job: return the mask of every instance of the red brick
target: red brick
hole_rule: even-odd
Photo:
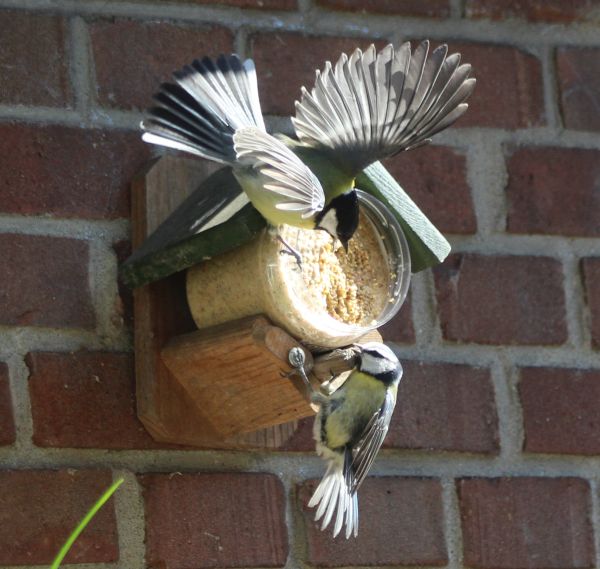
[[[25,215],[49,215],[66,218],[81,217],[93,219],[110,219],[129,216],[129,181],[144,166],[150,155],[148,147],[141,140],[139,133],[114,130],[87,130],[58,126],[39,126],[16,124],[0,124],[0,164],[3,174],[0,184],[0,212]]]
[[[532,368],[521,368],[519,390],[524,417],[525,437],[524,451],[535,452],[591,455],[600,454],[600,422],[598,414],[598,404],[600,400],[600,370],[590,370],[546,368]]]
[[[448,41],[450,52],[461,52],[463,61],[473,65],[472,76],[476,77],[478,83],[468,101],[469,109],[455,125],[459,127],[473,126],[515,129],[541,125],[545,124],[542,75],[540,62],[535,56],[509,46],[487,44],[461,43]]]
[[[565,320],[565,301],[562,283],[563,277],[561,263],[557,260],[545,257],[517,256],[486,256],[474,254],[453,255],[434,270],[438,306],[444,339],[452,341],[497,344],[554,345],[565,343],[567,339],[567,330]]]
[[[499,450],[498,422],[494,398],[494,393],[489,370],[464,365],[403,361],[404,375],[399,387],[398,403],[384,444],[385,448],[420,449],[435,451],[451,451],[494,454]],[[291,452],[314,452],[315,444],[312,433],[313,419],[309,418],[301,421],[295,433],[280,450]]]
[[[497,453],[499,448],[498,421],[495,406],[494,393],[489,370],[463,365],[407,361],[403,363],[404,375],[399,387],[398,399],[390,429],[385,442],[386,447],[483,453]]]
[[[12,402],[10,390],[8,369],[6,363],[0,363],[0,446],[13,444],[15,440],[15,429],[12,406]]]
[[[218,3],[213,0],[191,0],[197,4],[215,4],[252,9],[263,9],[286,10],[293,10],[297,8],[297,0],[218,0]]]
[[[146,563],[148,567],[170,569],[226,567],[280,567],[285,565],[288,553],[288,541],[285,520],[285,498],[282,484],[276,476],[268,474],[205,474],[177,475],[153,474],[139,476],[143,486],[146,512]]]
[[[35,352],[27,355],[26,361],[30,370],[29,387],[34,427],[33,443],[43,447],[98,448],[116,449],[159,448],[146,431],[136,415],[133,360],[130,354],[103,352],[50,353],[44,352]]]
[[[95,316],[90,293],[88,278],[88,246],[86,242],[74,239],[43,236],[36,236],[5,233],[0,235],[0,257],[3,261],[0,265],[0,324],[30,326],[71,327],[93,329],[95,325]]]
[[[590,515],[590,494],[588,485],[585,481],[575,478],[499,478],[495,479],[465,479],[458,482],[463,535],[464,563],[467,567],[493,569],[558,569],[594,567],[594,549]]]
[[[600,179],[600,151],[594,150],[558,148],[548,147],[517,149],[508,160],[509,179],[507,193],[509,207],[507,229],[513,233],[534,233],[589,237],[600,237],[600,201],[598,197],[598,179]]]
[[[467,16],[475,18],[489,18],[497,20],[511,18],[524,18],[530,21],[555,22],[570,22],[580,20],[584,21],[597,19],[597,10],[598,4],[597,0],[467,0],[465,8]]]
[[[352,52],[356,47],[367,48],[373,41],[367,39],[334,37],[315,37],[294,33],[260,33],[251,37],[251,46],[252,56],[256,64],[261,105],[264,113],[285,116],[294,114],[294,101],[301,97],[301,85],[311,89],[315,80],[315,69],[323,67],[327,60],[336,61],[342,52]],[[378,47],[383,47],[386,42],[375,42]]]
[[[0,29],[2,29],[2,49],[0,53],[0,102],[6,104],[57,106],[69,106],[73,100],[69,84],[68,59],[66,52],[67,38],[66,22],[64,18],[24,11],[1,10],[0,15]]]
[[[591,331],[592,339],[592,345],[596,348],[600,348],[600,258],[589,258],[582,261],[582,266],[585,286],[586,300],[590,316]]]
[[[441,18],[449,16],[449,0],[403,0],[401,3],[396,0],[316,0],[316,5],[333,9],[388,14],[394,14],[407,16],[424,17],[437,17]]]
[[[410,152],[402,153],[391,159],[385,161],[385,165],[403,188],[436,226],[443,233],[472,234],[476,232],[477,226],[470,189],[466,179],[466,160],[464,155],[449,148],[437,146],[430,146]]]
[[[233,37],[230,31],[222,27],[202,28],[175,25],[163,23],[145,22],[121,19],[113,19],[109,21],[98,21],[90,24],[90,30],[98,91],[99,102],[104,106],[127,108],[146,108],[152,104],[152,95],[157,92],[160,83],[171,78],[171,73],[196,59],[205,56],[215,57],[221,53],[230,53],[233,49]]]
[[[360,527],[358,538],[345,540],[343,535],[333,539],[331,526],[322,533],[319,522],[314,521],[314,509],[308,509],[307,504],[318,481],[307,481],[298,491],[307,530],[309,565],[324,567],[357,566],[414,565],[438,566],[447,564],[447,557],[443,529],[443,513],[440,483],[433,479],[387,477],[371,477],[366,479],[359,492]]]
[[[600,106],[600,49],[561,48],[557,50],[556,60],[560,93],[561,108],[564,125],[571,129],[589,131],[600,131],[600,114],[597,110]]]
[[[450,51],[463,53],[463,61],[473,64],[473,74],[478,80],[478,84],[469,101],[470,109],[458,122],[458,126],[473,126],[496,127],[514,129],[544,124],[543,93],[540,61],[533,56],[509,46],[482,44],[449,42]],[[322,68],[326,60],[336,61],[341,52],[351,52],[357,47],[367,47],[371,42],[367,39],[311,37],[290,33],[257,34],[251,38],[252,51],[259,76],[259,88],[264,113],[288,116],[294,112],[293,101],[300,98],[300,86],[313,87],[316,68]],[[380,48],[386,42],[375,42]]]
[[[48,470],[30,471],[0,471],[0,560],[1,565],[28,565],[49,564],[72,531],[90,508],[112,481],[110,471],[79,471],[71,469],[55,471]],[[66,563],[102,563],[117,562],[119,555],[116,522],[112,500],[102,508],[75,542],[65,560]]]
[[[402,307],[396,316],[378,330],[386,341],[388,341],[405,344],[411,344],[415,342],[415,335],[412,317],[411,296],[409,292]]]

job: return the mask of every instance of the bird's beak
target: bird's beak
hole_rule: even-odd
[[[349,247],[349,242],[347,241],[341,241],[341,242],[346,253],[348,253]]]

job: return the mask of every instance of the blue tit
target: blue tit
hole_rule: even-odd
[[[291,352],[289,358],[311,392],[312,401],[320,407],[314,423],[314,435],[317,453],[327,462],[327,470],[308,503],[309,507],[317,507],[315,521],[322,519],[321,530],[326,529],[335,516],[333,536],[337,536],[345,524],[345,538],[358,535],[358,502],[357,491],[364,480],[386,436],[395,405],[398,385],[403,372],[400,362],[390,347],[382,343],[372,342],[354,346],[356,353],[356,365],[341,387],[328,396],[314,390],[308,380],[303,366],[304,360],[301,350]]]
[[[298,140],[267,134],[262,116],[254,63],[249,59],[243,62],[235,55],[221,56],[215,61],[208,58],[197,60],[174,74],[174,83],[164,83],[155,97],[156,105],[141,124],[144,141],[180,150],[230,166],[244,193],[218,213],[218,220],[225,221],[250,201],[271,225],[286,224],[302,228],[323,229],[346,246],[358,226],[359,207],[354,185],[356,175],[373,162],[428,143],[431,136],[449,126],[467,110],[465,101],[474,88],[475,79],[469,77],[471,65],[460,63],[460,54],[447,55],[447,46],[443,45],[429,53],[429,41],[424,41],[412,52],[408,42],[396,49],[391,44],[377,52],[373,44],[364,52],[357,48],[349,57],[343,53],[334,66],[327,62],[323,70],[317,71],[315,86],[310,92],[302,87],[301,100],[296,102],[296,115],[292,120]],[[214,226],[216,221],[207,219],[208,226]]]

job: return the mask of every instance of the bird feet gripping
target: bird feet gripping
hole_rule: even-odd
[[[302,271],[302,258],[299,252],[292,247],[279,235],[277,235],[277,240],[281,242],[284,247],[280,252],[280,254],[288,254],[294,257],[296,261],[298,268]]]

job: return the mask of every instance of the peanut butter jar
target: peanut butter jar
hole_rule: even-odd
[[[359,191],[360,222],[347,251],[325,231],[306,230],[284,225],[263,232],[250,243],[189,269],[187,275],[187,296],[190,309],[197,326],[203,328],[252,315],[264,314],[299,340],[315,348],[333,348],[351,344],[367,332],[384,324],[397,313],[406,297],[410,280],[410,256],[407,242],[398,222],[380,202],[369,194]],[[302,256],[302,267],[298,266],[295,258],[283,252],[285,248],[277,238],[277,233]]]

